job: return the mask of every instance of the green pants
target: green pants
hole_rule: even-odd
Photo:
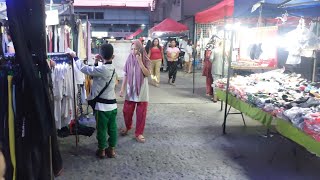
[[[108,141],[109,145],[109,147],[113,148],[116,147],[117,141],[118,132],[117,131],[117,124],[116,119],[117,113],[117,109],[116,109],[112,111],[105,111],[107,112],[101,111],[97,111],[95,112],[96,122],[97,133],[98,147],[101,150],[103,150],[107,148],[107,138],[106,134],[108,133],[109,137]]]

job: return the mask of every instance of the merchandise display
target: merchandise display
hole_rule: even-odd
[[[270,71],[265,73],[253,74],[249,76],[238,76],[230,78],[230,82],[229,91],[231,95],[253,107],[258,108],[275,117],[286,120],[292,123],[292,125],[314,138],[315,140],[320,141],[320,83],[312,83],[302,78],[297,74],[285,74],[283,69],[277,69],[279,70]],[[226,89],[227,79],[225,78],[216,81],[214,85],[221,90]],[[271,125],[269,121],[267,125]],[[270,121],[273,120],[269,118]]]

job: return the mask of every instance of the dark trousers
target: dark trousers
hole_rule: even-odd
[[[177,61],[169,62],[168,60],[169,75],[169,79],[172,79],[172,83],[174,83],[176,79],[177,69],[178,62]]]

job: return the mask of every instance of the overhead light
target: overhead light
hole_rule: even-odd
[[[144,27],[147,25],[143,24],[140,26]]]
[[[47,26],[51,25],[55,25],[59,24],[59,15],[58,10],[52,10],[44,12],[46,13],[46,24]]]
[[[156,36],[160,36],[164,34],[163,32],[156,32],[156,34],[155,32]]]
[[[92,31],[92,37],[108,37],[108,32],[102,32],[96,31]]]
[[[114,39],[114,36],[111,36],[111,39]]]

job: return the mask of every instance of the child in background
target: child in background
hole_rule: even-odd
[[[79,70],[84,74],[89,75],[93,78],[92,89],[90,94],[87,100],[96,100],[95,109],[96,126],[97,130],[98,149],[95,155],[100,158],[105,158],[106,156],[110,158],[114,158],[116,154],[115,149],[117,142],[117,136],[118,136],[116,119],[117,113],[117,106],[115,89],[116,81],[116,77],[115,68],[112,64],[112,60],[114,59],[113,51],[114,52],[113,46],[110,44],[102,44],[100,55],[96,56],[95,61],[95,65],[91,66],[85,65],[82,60],[77,60],[76,64]],[[107,132],[109,136],[108,143],[108,149],[107,146],[107,138],[106,136]],[[74,52],[70,54],[76,59]],[[101,65],[97,64],[102,61]]]

